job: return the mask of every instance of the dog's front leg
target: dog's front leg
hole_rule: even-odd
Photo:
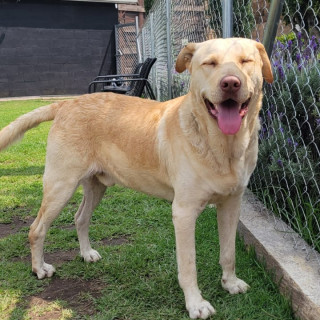
[[[221,283],[223,288],[230,292],[232,294],[242,293],[246,292],[249,287],[245,282],[237,278],[235,272],[235,243],[236,233],[240,212],[240,208],[242,197],[242,192],[241,194],[228,197],[221,203],[217,205],[218,228],[219,232],[220,252],[220,263],[223,273]]]
[[[216,312],[209,302],[203,299],[197,283],[196,264],[195,241],[195,226],[197,217],[201,210],[184,205],[175,200],[172,205],[173,213],[173,221],[175,230],[176,242],[176,248],[178,268],[178,275],[179,283],[185,295],[186,307],[189,312],[190,318],[194,319],[198,318],[205,319]]]

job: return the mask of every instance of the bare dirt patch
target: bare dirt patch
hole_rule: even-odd
[[[125,244],[129,243],[129,237],[124,235],[125,236],[123,236],[116,238],[105,238],[100,241],[99,242],[106,246],[113,246]]]
[[[21,228],[25,227],[29,227],[31,225],[35,218],[33,217],[27,217],[23,219],[22,219],[19,217],[13,217],[13,221],[9,223],[0,223],[0,238],[3,238],[15,233],[19,232]]]
[[[26,309],[29,316],[34,320],[56,319],[60,319],[63,313],[63,307],[55,302],[59,301],[63,301],[64,308],[71,309],[79,315],[94,315],[97,311],[95,305],[95,299],[101,295],[101,290],[107,285],[99,280],[95,279],[90,281],[78,279],[62,279],[55,276],[50,283],[45,289],[44,291],[37,295],[28,298]]]
[[[28,301],[28,305],[26,309],[29,318],[36,320],[47,320],[51,319],[53,320],[57,319],[61,319],[62,315],[63,312],[59,306],[52,305],[51,303],[40,298],[36,297],[31,297]]]
[[[19,303],[20,308],[23,308],[25,313],[30,319],[37,320],[52,320],[64,318],[73,318],[72,312],[76,313],[78,317],[95,315],[98,311],[95,302],[97,298],[101,295],[101,291],[106,287],[106,283],[98,279],[89,280],[77,279],[64,279],[54,276],[47,287],[39,294],[25,297],[25,299]],[[58,267],[67,262],[73,260],[80,254],[78,249],[65,251],[61,250],[54,252],[49,252],[45,253],[45,261]],[[117,238],[104,238],[96,243],[104,246],[115,246],[129,243],[129,236],[124,235]],[[17,257],[12,259],[12,261],[22,261],[31,264],[31,255],[23,257]],[[21,223],[20,221],[16,228],[18,230]]]

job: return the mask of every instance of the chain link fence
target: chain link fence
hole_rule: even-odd
[[[129,24],[119,24],[115,26],[116,58],[116,62],[117,74],[131,74],[135,69],[138,63],[137,45],[136,40],[137,36],[136,31],[136,23],[131,23]]]
[[[275,215],[280,216],[305,240],[320,253],[320,108],[320,21],[319,1],[285,1],[281,21],[273,48],[272,58],[275,80],[273,84],[265,86],[265,95],[261,119],[262,128],[260,134],[259,161],[251,182],[251,188]],[[307,257],[311,259],[313,251],[307,251]],[[296,238],[297,247],[300,242]]]
[[[313,250],[320,251],[320,80],[320,3],[315,0],[285,0],[271,59],[276,79],[272,85],[266,84],[264,88],[265,94],[261,115],[260,148],[258,165],[251,179],[250,188],[276,216],[280,217],[305,240],[311,245],[311,250],[305,248],[308,259],[313,259]],[[187,72],[179,74],[174,71],[174,62],[182,47],[189,42],[200,42],[211,38],[222,37],[222,9],[220,0],[179,0],[175,1],[165,0],[156,0],[138,37],[143,57],[157,57],[157,62],[150,78],[158,100],[162,101],[185,94],[188,90],[189,78]],[[240,0],[234,2],[233,14],[234,28],[234,36],[250,38],[262,42],[270,5],[269,0]],[[281,229],[285,236],[293,235],[290,231]],[[302,242],[296,237],[296,246]]]

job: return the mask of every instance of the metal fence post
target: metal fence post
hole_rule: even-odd
[[[269,57],[271,57],[272,52],[273,48],[273,44],[276,36],[277,30],[279,23],[283,5],[284,1],[285,0],[272,0],[270,7],[268,19],[266,25],[266,27],[264,31],[263,43],[265,47]]]
[[[221,0],[222,2],[222,10],[223,30],[223,38],[228,38],[233,36],[233,0]]]
[[[171,18],[171,0],[166,0],[166,8],[167,28],[167,60],[168,80],[168,99],[172,99],[172,78],[171,74],[172,64],[172,59],[171,40],[171,24],[170,26]]]
[[[140,32],[141,37],[142,51],[142,60],[145,60],[146,59],[146,55],[145,42],[146,42],[145,37],[145,30],[142,28]]]
[[[154,15],[153,10],[150,14],[150,27],[151,43],[151,56],[152,58],[155,57],[155,49],[154,32]]]
[[[136,43],[137,47],[138,61],[140,63],[142,62],[142,58],[140,45],[138,37],[139,33],[139,26],[138,17],[137,15],[135,20],[136,26]]]
[[[151,51],[151,57],[154,58],[155,56],[155,46],[154,27],[154,13],[152,10],[149,14],[150,24],[150,33]],[[156,95],[156,96],[158,100],[159,95],[157,87],[157,82],[156,65],[151,71],[151,76],[152,78],[151,85]]]

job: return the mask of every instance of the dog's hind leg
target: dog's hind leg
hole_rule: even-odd
[[[84,194],[82,202],[75,216],[75,222],[79,241],[80,247],[80,252],[85,261],[89,262],[93,262],[97,261],[102,258],[99,253],[95,250],[91,248],[89,237],[89,225],[90,219],[94,210],[99,203],[103,196],[107,187],[101,183],[95,176],[88,178],[82,182]]]
[[[32,269],[39,279],[42,279],[46,277],[51,277],[55,271],[55,268],[51,265],[44,262],[44,256],[43,251],[45,236],[52,222],[59,214],[73,194],[79,184],[79,180],[76,175],[69,175],[69,177],[61,175],[60,177],[56,169],[54,174],[44,174],[44,183],[42,203],[37,217],[30,228],[29,236],[32,258]]]

